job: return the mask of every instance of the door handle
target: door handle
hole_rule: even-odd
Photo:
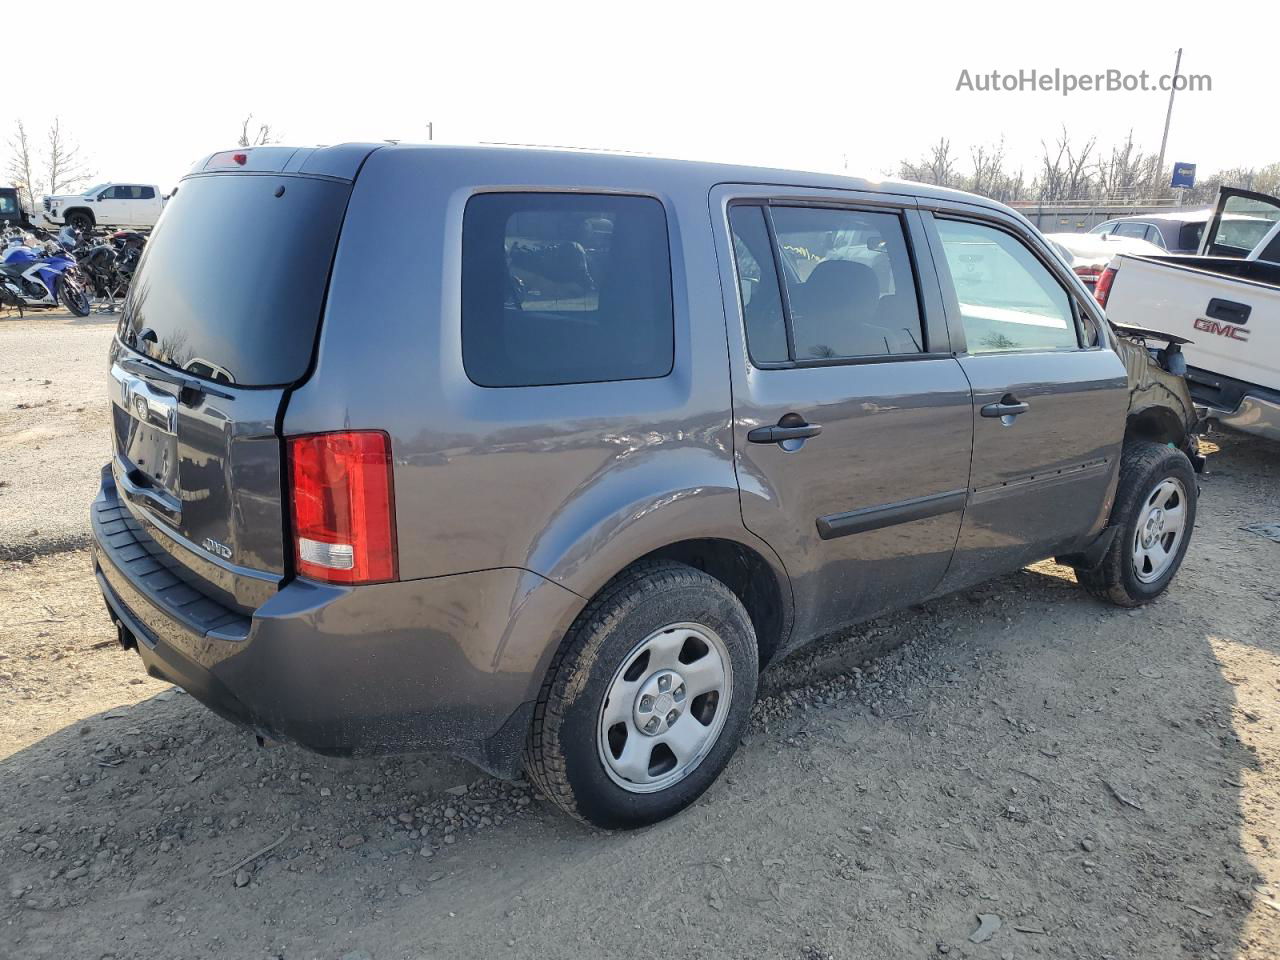
[[[1219,298],[1211,298],[1206,309],[1206,315],[1210,318],[1237,325],[1242,325],[1246,324],[1251,313],[1251,305],[1236,302]]]
[[[980,408],[981,417],[1002,419],[1007,417],[1011,419],[1029,411],[1029,403],[1019,401],[1012,394],[1006,394],[999,402],[987,404]]]
[[[786,414],[777,425],[753,428],[747,435],[748,442],[761,444],[780,443],[791,440],[805,440],[819,435],[822,431],[822,426],[818,424],[809,424],[796,414]]]

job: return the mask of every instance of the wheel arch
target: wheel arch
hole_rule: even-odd
[[[1169,407],[1152,405],[1132,412],[1127,417],[1124,441],[1126,447],[1137,441],[1149,441],[1182,447],[1186,440],[1188,431],[1181,417]]]
[[[62,210],[61,219],[64,224],[69,223],[72,217],[78,214],[82,214],[88,217],[92,225],[96,225],[96,217],[93,211],[87,207],[77,206]]]

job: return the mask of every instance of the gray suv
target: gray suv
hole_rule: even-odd
[[[1092,298],[1024,219],[999,204],[949,190],[762,169],[527,149],[345,145],[313,149],[266,147],[212,154],[182,181],[148,244],[108,357],[114,451],[92,509],[95,570],[123,646],[136,649],[150,674],[181,685],[215,711],[261,734],[329,753],[444,749],[502,777],[526,771],[562,809],[595,825],[628,827],[655,821],[689,805],[724,769],[746,726],[760,669],[824,633],[1057,556],[1091,592],[1126,606],[1163,592],[1186,551],[1196,514],[1196,417],[1171,344],[1156,354],[1110,328]]]

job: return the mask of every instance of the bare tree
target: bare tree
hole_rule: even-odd
[[[1145,194],[1151,194],[1152,184],[1158,179],[1157,156],[1145,152],[1133,143],[1133,135],[1131,130],[1125,141],[1117,146],[1113,146],[1109,158],[1098,158],[1095,166],[1096,176],[1096,190],[1100,199],[1136,199]]]
[[[1261,168],[1230,168],[1200,178],[1187,195],[1186,200],[1193,203],[1212,203],[1216,197],[1219,187],[1224,186],[1240,188],[1275,195],[1280,194],[1280,161]]]
[[[14,135],[9,141],[10,153],[6,168],[7,176],[11,183],[18,189],[21,202],[25,209],[33,210],[39,187],[36,177],[36,163],[32,144],[21,119],[17,119]]]
[[[46,180],[49,193],[56,195],[62,191],[81,186],[93,176],[93,171],[89,169],[81,156],[79,146],[61,130],[60,118],[56,118],[49,129],[45,152]]]
[[[1060,137],[1052,148],[1042,140],[1041,174],[1036,183],[1037,198],[1044,203],[1088,198],[1092,187],[1092,179],[1088,171],[1089,159],[1096,145],[1096,137],[1091,137],[1081,146],[1074,145],[1064,124]]]
[[[279,143],[281,138],[274,132],[269,124],[263,123],[258,124],[255,132],[250,130],[253,119],[253,114],[249,113],[242,123],[242,129],[236,145],[242,147],[249,147]]]
[[[1003,202],[1022,199],[1025,177],[1021,168],[1015,173],[1005,170],[1005,145],[1002,139],[994,145],[984,145],[971,148],[970,155],[972,174],[962,182],[963,189]]]
[[[905,160],[900,164],[899,175],[905,179],[944,186],[957,186],[960,178],[956,170],[956,161],[951,152],[950,139],[940,138],[937,144],[933,145],[922,159],[917,164]]]

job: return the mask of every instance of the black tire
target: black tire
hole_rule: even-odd
[[[1150,602],[1164,592],[1180,567],[1194,531],[1198,493],[1197,479],[1190,461],[1182,451],[1157,442],[1140,441],[1130,443],[1123,451],[1119,483],[1110,523],[1119,530],[1100,564],[1092,570],[1077,570],[1077,581],[1094,597],[1125,607],[1135,607]],[[1145,506],[1164,480],[1176,481],[1181,487],[1185,516],[1182,534],[1171,551],[1172,561],[1160,575],[1152,578],[1153,571],[1139,570],[1135,552],[1143,532],[1139,529]]]
[[[66,224],[78,230],[83,234],[88,234],[94,227],[95,221],[92,215],[86,212],[80,211],[76,211],[66,217]]]
[[[72,314],[78,317],[88,317],[91,311],[91,303],[85,289],[75,279],[64,276],[59,284],[59,298]]]
[[[717,579],[686,565],[669,561],[639,563],[611,581],[579,615],[553,660],[537,702],[524,757],[528,777],[551,800],[571,816],[605,829],[638,827],[670,817],[695,801],[716,780],[736,749],[747,724],[756,693],[758,666],[756,637],[750,618],[736,595]],[[653,793],[635,793],[619,785],[605,767],[599,738],[607,691],[636,649],[665,626],[684,623],[704,625],[721,639],[733,672],[727,703],[716,703],[716,710],[728,709],[718,733],[698,762],[679,780]],[[688,717],[678,720],[696,724],[691,700]]]

